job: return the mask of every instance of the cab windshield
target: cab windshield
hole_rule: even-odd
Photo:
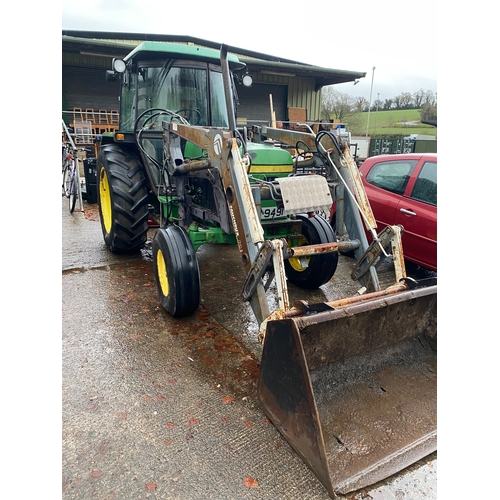
[[[225,102],[222,74],[217,68],[205,63],[167,61],[162,63],[138,65],[137,71],[128,75],[128,83],[122,87],[121,107],[122,131],[133,131],[135,120],[145,111],[152,108],[159,108],[169,110],[185,118],[191,125],[220,127],[227,128],[229,124]],[[161,130],[161,122],[170,120],[167,115],[160,115],[153,123],[149,122],[148,125],[153,125]],[[146,113],[144,119],[150,118],[151,114]]]

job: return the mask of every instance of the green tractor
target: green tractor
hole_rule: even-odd
[[[144,42],[123,59],[114,61],[114,70],[107,72],[108,79],[121,78],[120,119],[118,131],[103,135],[98,157],[98,204],[105,243],[113,253],[135,252],[144,246],[151,219],[160,226],[154,241],[154,259],[161,302],[168,312],[175,316],[190,314],[198,307],[200,294],[195,252],[204,243],[245,245],[244,238],[238,241],[233,209],[228,205],[222,170],[215,165],[217,161],[196,135],[198,131],[211,131],[211,140],[222,140],[225,131],[231,130],[236,139],[265,239],[285,238],[290,247],[305,245],[337,242],[335,235],[327,221],[318,215],[310,217],[306,213],[287,215],[279,191],[278,181],[294,174],[295,165],[289,150],[275,147],[272,141],[251,142],[247,140],[247,130],[236,128],[237,82],[242,80],[233,74],[246,68],[235,55],[228,54],[225,59],[228,70],[225,78],[218,50],[160,42]],[[285,263],[288,279],[300,287],[315,288],[329,281],[337,267],[338,253],[288,259]],[[305,209],[310,213],[318,210],[329,211],[332,201],[324,180],[319,179],[324,196]],[[184,137],[173,134],[173,129],[185,129]],[[250,264],[252,256],[243,251],[243,258]],[[226,96],[225,83],[230,93]],[[265,318],[259,313],[260,322]]]
[[[158,224],[153,241],[153,266],[161,305],[174,317],[191,314],[200,306],[200,280],[196,251],[203,244],[237,244],[246,275],[241,296],[248,301],[259,324],[259,339],[263,344],[257,393],[267,415],[322,482],[332,498],[372,485],[407,467],[436,450],[436,339],[437,283],[420,283],[406,276],[401,242],[402,226],[389,226],[379,233],[348,143],[327,129],[316,133],[254,126],[251,131],[236,127],[237,75],[245,66],[223,46],[220,51],[176,44],[145,42],[115,64],[109,78],[121,78],[120,123],[118,131],[104,135],[98,157],[98,203],[104,239],[111,252],[136,252],[145,245],[150,219]],[[325,285],[336,272],[339,252],[353,252],[357,260],[351,276],[362,284],[357,295],[319,304],[289,303],[287,282],[306,289]],[[380,286],[375,267],[388,255],[393,257],[396,282],[383,291]],[[266,293],[275,292],[277,310],[270,311]],[[332,225],[320,213],[328,213],[335,202],[335,218]]]

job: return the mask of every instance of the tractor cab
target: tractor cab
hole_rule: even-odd
[[[162,42],[143,42],[122,60],[114,59],[113,70],[107,71],[107,80],[121,79],[120,112],[119,130],[114,133],[114,141],[136,144],[147,168],[151,183],[156,186],[161,185],[160,173],[163,157],[162,122],[176,121],[194,126],[228,128],[230,123],[224,90],[219,51],[205,48]],[[201,155],[202,151],[183,141],[181,152],[184,157]],[[231,53],[228,57],[229,68],[233,71],[241,70],[246,67]],[[237,96],[233,79],[232,83],[234,104],[236,110]]]
[[[133,133],[146,122],[148,129],[161,129],[161,122],[165,120],[164,116],[154,120],[149,117],[147,111],[151,109],[165,109],[186,119],[191,125],[209,127],[228,127],[229,123],[225,99],[219,51],[203,48],[163,42],[143,42],[122,60],[113,60],[113,70],[108,71],[108,78],[115,78],[119,75],[122,80],[120,102],[120,131],[124,133]],[[241,70],[246,66],[230,53],[228,57],[229,68],[233,71]]]

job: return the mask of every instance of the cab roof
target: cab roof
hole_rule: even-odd
[[[166,42],[147,41],[142,43],[132,50],[124,59],[125,62],[132,60],[140,60],[162,58],[168,57],[199,60],[215,64],[220,64],[220,51],[213,49],[190,45]],[[227,58],[229,66],[232,70],[240,70],[246,67],[246,64],[240,61],[234,54],[228,53]]]

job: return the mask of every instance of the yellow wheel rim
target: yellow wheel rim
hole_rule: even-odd
[[[162,293],[165,297],[168,296],[169,290],[168,280],[167,273],[166,264],[161,250],[158,250],[156,260],[157,258],[157,270],[160,286]]]
[[[290,258],[288,261],[291,266],[295,271],[299,272],[303,272],[307,268],[302,265],[301,261],[304,262],[303,257],[302,259],[296,258]],[[289,240],[288,245],[292,247],[295,246],[301,246],[309,244],[307,240],[302,234],[298,240]],[[310,258],[307,256],[305,262],[309,263]],[[294,246],[293,242],[297,242]]]
[[[105,229],[108,234],[111,230],[111,226],[113,219],[113,215],[111,207],[111,195],[109,189],[108,175],[102,166],[99,176],[99,193],[102,221]]]

